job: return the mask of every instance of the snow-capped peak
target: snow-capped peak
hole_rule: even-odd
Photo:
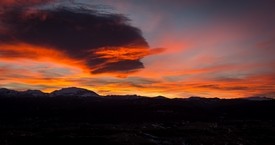
[[[73,87],[68,87],[70,88],[63,88],[59,90],[53,91],[50,95],[54,97],[58,96],[71,97],[73,96],[78,97],[98,97],[99,95],[92,91],[86,89]]]

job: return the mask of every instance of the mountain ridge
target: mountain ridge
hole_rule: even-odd
[[[93,91],[87,89],[74,87],[66,87],[68,88],[64,88],[57,90],[53,91],[50,93],[46,93],[40,90],[32,90],[18,91],[10,89],[4,88],[0,88],[0,96],[5,97],[15,97],[20,96],[37,97],[73,97],[71,96],[80,97],[97,97],[101,96],[99,95]]]
[[[19,96],[32,97],[81,97],[79,98],[86,97],[102,97],[110,99],[138,99],[142,98],[161,99],[171,99],[164,96],[158,96],[152,97],[136,95],[105,95],[107,96],[100,95],[93,91],[88,89],[75,87],[65,87],[67,88],[63,88],[56,90],[55,90],[49,93],[46,93],[40,90],[33,90],[29,89],[24,91],[18,91],[6,88],[0,88],[0,97],[15,97]],[[219,98],[217,97],[213,98],[209,98],[198,96],[191,96],[187,98],[174,98],[172,99],[177,99],[193,101],[199,101],[208,100],[217,101],[222,99],[224,98]],[[231,98],[233,99],[237,99],[253,101],[263,101],[274,100],[274,98],[263,96],[249,96],[251,97],[237,98]]]

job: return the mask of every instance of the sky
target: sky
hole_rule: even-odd
[[[192,96],[228,98],[235,98],[257,96],[275,97],[275,0],[269,0],[171,0],[54,0],[0,0],[0,87],[18,90],[37,89],[47,92],[66,87],[74,86],[90,89],[102,95],[110,95],[135,94],[147,96],[156,96],[160,95],[172,98],[184,98]]]

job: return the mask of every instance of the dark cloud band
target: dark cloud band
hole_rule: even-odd
[[[22,8],[10,8],[2,12],[0,18],[3,31],[0,31],[0,44],[15,43],[24,43],[57,49],[59,51],[63,52],[71,58],[85,61],[90,68],[92,73],[119,72],[127,72],[136,70],[144,67],[140,59],[147,55],[149,50],[149,47],[146,41],[143,37],[140,30],[134,27],[129,24],[129,19],[120,14],[104,13],[97,11],[99,10],[73,6],[73,8],[65,7],[61,7],[44,9],[24,7]],[[145,51],[145,53],[139,53],[141,56],[136,56],[132,59],[117,59],[116,55],[107,58],[103,58],[97,54],[97,50],[103,50],[100,48],[110,48],[113,50],[117,48],[117,51],[128,51],[140,49],[140,51]],[[127,57],[119,57],[123,58]]]

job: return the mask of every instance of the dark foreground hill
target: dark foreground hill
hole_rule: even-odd
[[[162,97],[150,98],[134,96],[83,97],[68,96],[54,97],[28,97],[17,96],[13,97],[0,97],[0,145],[7,145],[83,145],[90,144],[103,145],[188,145],[262,145],[274,145],[275,139],[275,101],[271,100],[255,101],[240,99],[225,100],[221,99],[205,99],[201,98],[179,99],[169,99]]]

